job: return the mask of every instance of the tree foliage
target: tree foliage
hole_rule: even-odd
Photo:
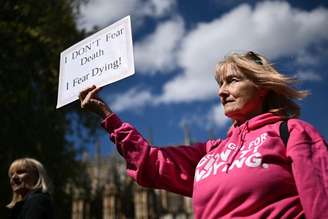
[[[0,4],[0,99],[1,106],[0,153],[0,192],[1,196],[0,203],[1,207],[0,218],[5,218],[5,206],[10,200],[11,194],[7,172],[9,165],[14,159],[28,156],[40,160],[45,166],[53,182],[54,188],[53,196],[58,218],[69,218],[70,213],[71,199],[70,195],[67,191],[67,184],[77,182],[82,167],[76,159],[76,150],[72,142],[68,141],[67,134],[73,132],[69,114],[75,113],[79,121],[90,121],[81,115],[73,105],[60,110],[55,109],[57,99],[59,56],[61,51],[80,40],[84,34],[77,30],[74,17],[78,15],[78,7],[81,1],[77,0],[2,0]]]

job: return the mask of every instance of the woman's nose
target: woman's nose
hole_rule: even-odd
[[[18,178],[18,176],[15,172],[11,177],[11,178],[9,179],[14,180]]]
[[[228,95],[228,92],[225,85],[222,85],[219,87],[218,94],[220,97],[223,97]]]

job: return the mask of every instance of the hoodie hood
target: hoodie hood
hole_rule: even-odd
[[[233,133],[240,132],[248,132],[248,131],[257,129],[268,124],[272,124],[277,122],[278,121],[282,120],[282,117],[274,114],[272,113],[265,113],[254,117],[249,120],[246,121],[242,124],[238,126],[237,124],[233,124],[231,128],[229,130],[227,134],[227,137],[231,137]]]

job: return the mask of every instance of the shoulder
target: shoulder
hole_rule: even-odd
[[[288,128],[292,136],[293,135],[298,135],[306,137],[307,136],[315,139],[319,138],[323,138],[322,137],[316,128],[311,124],[303,120],[299,119],[289,119],[288,122]]]
[[[26,200],[26,202],[42,202],[44,201],[49,202],[51,201],[51,197],[50,197],[49,193],[42,192],[36,191],[38,192],[32,192],[28,197]]]
[[[52,210],[53,206],[51,197],[50,197],[49,193],[39,192],[39,191],[37,192],[32,192],[27,198],[24,203],[23,209],[27,212],[32,212],[37,211],[44,212]]]
[[[315,151],[322,151],[326,152],[327,148],[327,144],[326,141],[321,135],[315,127],[309,123],[300,119],[292,119],[288,120],[288,127],[290,135],[287,146],[287,150],[289,154],[293,153],[297,151],[302,152],[302,156],[307,153],[309,154],[313,154],[315,149]]]

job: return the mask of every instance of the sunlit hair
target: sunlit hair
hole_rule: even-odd
[[[36,182],[32,189],[32,191],[41,190],[39,191],[45,192],[49,192],[49,180],[45,169],[42,164],[38,161],[32,158],[21,158],[12,162],[12,163],[9,168],[8,172],[9,178],[13,175],[12,174],[18,170],[25,170],[32,174],[32,175],[36,177]],[[6,206],[9,208],[13,208],[17,202],[21,201],[22,197],[15,192],[13,192],[12,198],[11,202]]]
[[[253,52],[249,52],[245,54],[234,53],[228,56],[216,66],[216,70],[215,77],[218,83],[225,77],[228,72],[240,72],[247,78],[260,88],[265,88],[268,92],[264,100],[263,107],[263,112],[271,112],[275,114],[289,118],[300,116],[300,107],[293,101],[296,99],[300,100],[309,95],[309,92],[304,90],[298,90],[293,86],[297,81],[296,79],[283,74],[277,71],[269,61],[268,59],[263,56]]]

